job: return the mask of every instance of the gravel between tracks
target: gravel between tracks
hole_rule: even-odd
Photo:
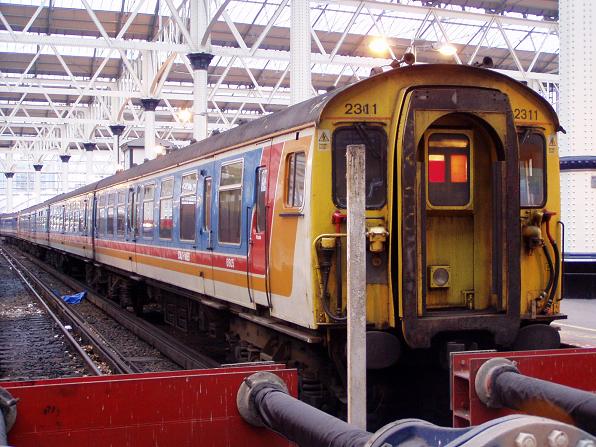
[[[116,349],[131,362],[144,372],[152,372],[181,370],[180,366],[170,360],[154,348],[122,326],[91,303],[84,300],[79,304],[72,305],[72,309],[106,339]],[[79,292],[71,289],[30,261],[11,247],[10,252],[14,256],[47,285],[58,294],[63,295]]]
[[[84,363],[68,342],[54,322],[28,290],[3,257],[0,257],[0,269],[3,273],[0,281],[0,380],[26,380],[85,375],[87,371]]]

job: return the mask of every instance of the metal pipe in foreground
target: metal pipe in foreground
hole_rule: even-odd
[[[370,433],[327,414],[290,396],[284,382],[276,375],[266,372],[258,372],[245,379],[238,392],[237,403],[239,411],[245,420],[255,426],[264,426],[277,432],[301,446],[318,447],[363,447],[372,436]]]
[[[16,405],[18,400],[13,397],[8,390],[0,387],[0,447],[8,446],[7,435],[16,421],[17,411]]]
[[[512,361],[504,358],[493,358],[484,363],[478,371],[475,382],[476,393],[482,402],[490,408],[500,408],[504,407],[525,412],[533,415],[546,417],[571,424],[596,436],[596,395],[589,392],[550,382],[522,375]]]

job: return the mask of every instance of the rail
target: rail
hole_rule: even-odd
[[[65,337],[82,359],[93,375],[103,375],[94,361],[88,354],[77,342],[69,331],[65,327],[57,316],[43,298],[37,291],[17,266],[15,260],[8,254],[4,250],[0,249],[0,253],[6,260],[11,267],[39,302],[46,312],[52,319]]]
[[[79,353],[95,375],[103,375],[95,363],[64,326],[58,317],[50,308],[51,305],[73,328],[85,343],[90,344],[100,360],[109,365],[113,373],[120,374],[128,374],[141,372],[137,367],[129,362],[103,337],[90,328],[88,324],[84,321],[63,302],[42,280],[38,278],[17,259],[12,254],[0,249],[2,254],[10,265],[21,278],[58,325],[69,341]],[[38,290],[46,297],[45,301]]]
[[[167,357],[185,369],[199,369],[212,368],[220,366],[218,362],[178,341],[171,335],[123,309],[117,304],[91,291],[85,284],[55,270],[27,253],[23,253],[30,261],[74,290],[87,290],[87,300],[99,308],[116,321],[146,342],[158,350]]]

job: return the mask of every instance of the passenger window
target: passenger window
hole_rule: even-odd
[[[261,232],[265,231],[266,225],[266,203],[267,181],[268,169],[264,167],[260,167],[257,169],[256,182],[256,231],[260,233]]]
[[[220,172],[219,203],[219,222],[218,233],[220,242],[239,244],[240,242],[242,194],[242,183],[243,161],[242,160],[222,165]]]
[[[79,220],[79,231],[81,232],[85,232],[87,228],[86,225],[87,221],[88,207],[88,202],[89,201],[85,200],[81,203],[81,212]]]
[[[134,214],[135,212],[135,197],[134,188],[131,187],[128,191],[128,195],[126,223],[126,231],[128,235],[132,235],[134,226],[135,218]]]
[[[114,220],[115,212],[115,194],[111,192],[108,196],[107,222],[107,233],[110,235],[114,235]]]
[[[116,232],[118,236],[124,236],[125,230],[125,192],[121,191],[117,193],[117,200],[116,223]]]
[[[519,158],[520,180],[520,207],[542,207],[545,203],[545,187],[546,183],[545,170],[545,159],[546,143],[544,137],[537,133],[533,133],[529,130],[519,135]]]
[[[286,160],[286,205],[289,207],[294,207],[298,208],[302,206],[304,201],[305,162],[306,158],[304,152],[296,152],[288,155]]]
[[[154,222],[153,205],[154,207],[154,195],[155,185],[152,184],[144,186],[143,205],[143,210],[142,214],[143,218],[142,227],[142,236],[145,238],[153,238]]]
[[[186,175],[182,176],[180,196],[179,224],[180,230],[180,239],[187,241],[194,241],[196,236],[196,205],[197,199],[196,195],[197,189],[197,180],[198,178],[196,173]]]
[[[470,202],[470,141],[467,135],[454,133],[442,133],[438,132],[427,134],[427,192],[428,202],[431,206],[446,207],[454,206],[458,207],[467,206]]]
[[[163,239],[172,239],[173,215],[172,211],[173,205],[173,179],[167,179],[162,181],[160,190],[159,233],[159,237]]]
[[[211,218],[212,196],[212,177],[206,177],[204,181],[204,192],[203,211],[203,215],[204,231],[211,231],[212,227],[211,226]]]
[[[106,209],[102,207],[99,211],[99,227],[98,231],[101,236],[105,236],[106,230]]]
[[[366,159],[365,163],[366,177],[366,209],[377,209],[383,207],[386,201],[387,183],[386,179],[387,175],[387,137],[384,129],[378,126],[372,126],[357,122],[355,126],[337,128],[333,135],[333,199],[336,206],[343,208],[347,206],[346,197],[346,149],[348,145],[363,144],[366,149]]]

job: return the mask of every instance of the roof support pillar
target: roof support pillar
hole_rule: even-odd
[[[206,138],[208,121],[207,117],[208,87],[208,67],[213,55],[206,51],[201,52],[194,52],[187,55],[193,69],[193,138],[198,141]],[[190,3],[190,34],[194,48],[199,48],[201,37],[206,30],[209,24],[209,6],[207,1],[196,0]],[[203,50],[210,50],[210,38],[209,38]]]
[[[38,203],[41,202],[41,171],[44,165],[40,164],[34,164],[33,167],[35,171],[34,176],[34,203]]]
[[[62,155],[60,155],[60,159],[62,163],[61,169],[62,171],[62,193],[64,193],[68,192],[69,182],[69,161],[71,157],[70,155],[66,154]]]
[[[13,211],[13,182],[14,172],[5,172],[4,174],[6,178],[7,182],[7,187],[6,192],[7,196],[6,205],[6,212],[9,213]]]
[[[158,98],[145,98],[141,100],[144,111],[145,122],[144,143],[145,159],[151,160],[157,157],[157,152],[155,134],[155,110],[160,101]]]
[[[593,124],[596,119],[596,59],[593,52],[596,47],[596,2],[589,0],[559,0],[560,22],[559,27],[560,49],[559,63],[560,79],[560,90],[559,113],[561,124],[566,130],[566,135],[559,134],[559,144],[560,154],[564,156],[578,156],[595,155],[594,129]],[[589,211],[582,211],[589,209],[596,198],[596,190],[592,186],[592,180],[596,174],[596,170],[585,170],[563,171],[560,176],[561,188],[562,221],[566,223],[564,248],[567,254],[596,253],[596,240],[591,236],[596,228]],[[551,178],[549,182],[559,180]],[[556,190],[558,185],[551,186]]]
[[[312,96],[311,69],[311,38],[310,33],[311,29],[310,18],[310,4],[309,0],[291,0],[290,50],[290,64],[291,70],[290,75],[291,103],[292,105],[308,99]]]
[[[125,129],[125,125],[115,124],[109,126],[114,138],[113,152],[115,153],[116,157],[116,161],[117,169],[121,169],[121,160],[120,156],[121,152],[120,145],[120,138],[123,133]]]

